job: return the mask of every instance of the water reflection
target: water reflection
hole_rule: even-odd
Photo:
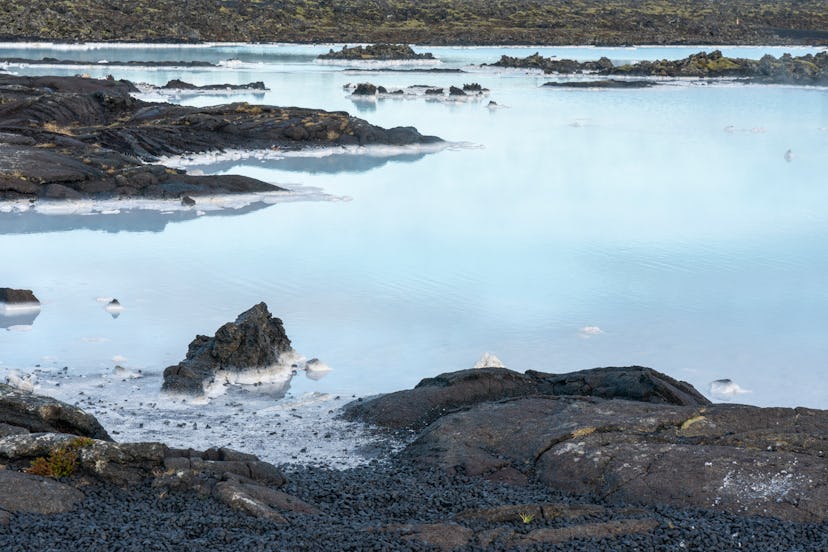
[[[35,320],[40,313],[40,308],[6,310],[1,304],[0,307],[0,328],[7,329],[15,329],[28,327],[32,326]]]
[[[327,155],[288,156],[279,158],[265,159],[247,158],[242,161],[230,159],[215,162],[208,165],[188,164],[186,167],[189,172],[201,170],[210,174],[231,172],[235,173],[244,172],[246,168],[254,168],[312,174],[364,173],[384,166],[390,163],[412,163],[423,159],[431,151],[418,150],[401,153],[383,153],[375,155],[369,152],[361,153],[335,153]]]
[[[123,210],[118,212],[71,214],[51,214],[31,210],[23,212],[0,212],[0,234],[29,234],[62,232],[74,230],[89,230],[109,233],[132,232],[147,232],[160,233],[164,231],[168,224],[190,221],[203,217],[223,217],[243,215],[271,206],[263,202],[257,202],[241,207],[210,211],[200,211],[196,209],[160,210],[143,209]]]

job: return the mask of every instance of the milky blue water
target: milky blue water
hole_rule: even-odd
[[[207,173],[242,173],[292,188],[318,190],[308,200],[254,207],[220,216],[153,212],[71,216],[0,213],[0,285],[33,289],[43,304],[38,318],[0,333],[0,372],[69,367],[71,373],[96,374],[121,364],[153,374],[182,359],[195,334],[208,334],[260,300],[281,317],[297,351],[330,364],[332,372],[320,380],[293,378],[292,391],[365,395],[410,387],[424,377],[472,366],[485,351],[497,355],[509,368],[563,372],[608,365],[646,365],[687,381],[707,394],[709,382],[727,377],[748,391],[731,400],[760,405],[828,407],[828,278],[828,89],[683,81],[645,90],[543,89],[550,76],[471,66],[511,55],[543,54],[587,60],[606,55],[615,61],[683,57],[701,48],[428,48],[448,67],[464,67],[470,74],[361,71],[312,61],[330,46],[218,45],[199,47],[44,47],[1,45],[0,57],[76,59],[80,65],[68,67],[10,66],[5,69],[22,74],[104,74],[157,85],[176,77],[196,84],[266,82],[267,94],[207,95],[172,98],[191,105],[238,101],[344,110],[383,126],[409,125],[460,145],[438,152],[399,152],[388,158],[352,155],[268,161],[227,161],[190,167]],[[353,102],[342,86],[367,81],[388,87],[422,84],[445,86],[478,82],[492,91],[485,100],[451,103],[418,99]],[[169,69],[94,66],[98,60],[223,60],[223,68]],[[723,48],[724,54],[753,58],[810,48]],[[98,298],[117,297],[125,311],[113,319]]]

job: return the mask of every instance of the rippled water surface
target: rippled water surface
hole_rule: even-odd
[[[110,372],[116,364],[154,375],[183,358],[189,341],[198,333],[209,333],[261,300],[283,321],[296,349],[333,367],[324,379],[293,378],[292,397],[311,392],[364,395],[410,387],[424,377],[471,366],[487,350],[513,369],[563,372],[599,366],[639,364],[654,367],[709,393],[709,382],[729,377],[745,392],[731,399],[759,405],[828,407],[826,364],[828,356],[828,89],[685,81],[642,90],[543,89],[544,75],[471,66],[496,61],[502,53],[524,57],[534,52],[586,60],[606,55],[615,61],[683,57],[699,48],[431,48],[444,67],[464,68],[468,74],[376,71],[313,62],[328,46],[42,47],[3,45],[0,57],[76,59],[78,66],[7,66],[17,74],[104,74],[157,85],[176,77],[196,84],[266,82],[267,94],[173,96],[172,100],[193,105],[240,101],[344,110],[383,126],[409,125],[452,142],[444,151],[381,150],[271,159],[217,157],[175,161],[194,171],[247,174],[297,191],[293,201],[222,211],[127,211],[105,214],[0,213],[0,285],[33,289],[43,304],[35,320],[0,316],[0,372],[32,373],[38,368],[92,376]],[[342,86],[367,81],[386,86],[483,84],[491,94],[481,101],[443,102],[423,98],[353,102]],[[98,60],[204,60],[223,63],[219,68],[96,67]],[[811,51],[803,48],[724,48],[724,54],[746,57]],[[114,319],[97,299],[116,297],[125,309]]]

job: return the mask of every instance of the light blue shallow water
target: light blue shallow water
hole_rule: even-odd
[[[414,125],[422,132],[467,144],[441,152],[380,160],[351,157],[281,161],[239,161],[196,167],[206,172],[242,173],[280,184],[314,187],[345,201],[310,201],[279,204],[233,216],[206,216],[178,222],[109,216],[42,219],[0,213],[0,285],[34,289],[44,307],[28,331],[0,331],[0,370],[69,366],[74,373],[99,373],[119,363],[154,372],[181,360],[194,334],[208,333],[262,299],[282,318],[298,352],[325,360],[334,370],[322,380],[294,380],[293,389],[364,395],[409,387],[428,375],[469,367],[488,350],[513,369],[561,372],[606,365],[640,364],[656,368],[705,390],[712,380],[730,378],[751,392],[733,398],[751,404],[828,407],[828,384],[824,377],[828,347],[828,252],[828,89],[687,82],[643,90],[571,90],[539,88],[550,78],[525,72],[467,68],[472,64],[496,61],[502,53],[625,60],[684,57],[699,48],[512,48],[429,48],[450,67],[465,67],[474,74],[362,72],[313,63],[313,57],[330,46],[253,46],[27,49],[5,45],[0,56],[52,57],[92,62],[102,59],[242,60],[224,69],[155,70],[111,67],[9,67],[20,74],[91,74],[161,84],[174,77],[200,84],[263,80],[271,90],[265,95],[237,95],[230,99],[348,111],[383,126]],[[485,101],[447,104],[419,99],[353,103],[342,89],[344,83],[367,81],[387,86],[483,84],[502,109],[488,110]],[[748,57],[810,50],[783,48],[725,48],[725,54]],[[95,298],[117,296],[126,311],[114,320]],[[196,106],[229,100],[225,96],[198,96],[179,100]]]

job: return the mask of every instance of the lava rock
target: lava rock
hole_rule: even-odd
[[[20,391],[8,385],[0,383],[0,423],[22,428],[29,432],[58,432],[104,440],[111,440],[107,432],[93,416],[76,407],[53,398]]]
[[[218,329],[214,337],[199,335],[190,344],[185,360],[178,364],[165,369],[162,391],[199,395],[204,393],[206,384],[213,380],[219,371],[241,372],[247,369],[261,367],[268,367],[277,363],[280,355],[293,350],[283,327],[281,320],[272,316],[265,303],[260,303],[238,316],[235,322],[225,324]]]
[[[422,429],[447,413],[479,403],[532,395],[577,395],[627,399],[647,402],[683,405],[706,405],[710,402],[691,386],[652,369],[634,366],[599,368],[563,374],[550,374],[534,371],[523,374],[504,368],[477,368],[448,373],[422,380],[414,389],[396,392],[347,405],[344,413],[345,417],[395,429]]]
[[[40,302],[31,290],[6,288],[0,288],[0,304],[13,305],[39,305]]]

